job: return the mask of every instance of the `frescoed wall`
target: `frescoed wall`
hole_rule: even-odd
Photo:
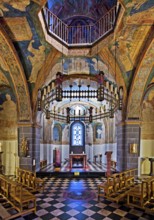
[[[13,140],[17,139],[17,110],[15,100],[13,96],[12,97],[10,91],[8,88],[5,92],[0,95],[0,139],[3,140]]]
[[[142,106],[142,115],[141,134],[141,139],[140,154],[140,158],[145,158],[140,161],[141,164],[140,165],[141,173],[144,174],[149,174],[150,172],[150,166],[151,168],[150,162],[148,158],[154,157],[154,117],[154,87],[153,87],[146,93]]]
[[[152,88],[147,94],[143,102],[142,107],[142,129],[141,138],[145,140],[154,140],[154,88]]]
[[[7,175],[14,175],[15,173],[15,167],[19,165],[18,154],[18,143],[17,138],[18,140],[17,131],[17,110],[16,101],[14,96],[9,88],[4,88],[6,89],[1,90],[0,95],[0,137],[1,149],[3,153],[2,156],[3,172]]]

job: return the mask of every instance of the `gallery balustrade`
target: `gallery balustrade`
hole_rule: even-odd
[[[84,25],[70,26],[66,24],[47,8],[45,6],[42,10],[46,24],[46,25],[48,32],[57,38],[68,46],[91,45],[93,44],[113,30],[120,7],[120,4],[118,4],[113,7],[101,18],[93,25]]]

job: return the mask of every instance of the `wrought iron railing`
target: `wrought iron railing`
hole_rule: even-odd
[[[116,5],[112,8],[100,19],[93,25],[88,25],[72,26],[68,26],[47,8],[45,7],[43,8],[43,12],[46,23],[46,26],[49,32],[61,41],[69,46],[82,45],[91,45],[103,37],[111,31],[113,30],[116,20],[117,15],[120,7],[119,3],[118,5]]]

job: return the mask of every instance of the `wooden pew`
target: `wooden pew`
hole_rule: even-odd
[[[139,185],[134,187],[128,192],[127,197],[127,203],[128,205],[132,205],[139,208],[144,208],[145,204],[151,200],[152,197],[153,199],[153,191],[154,177],[149,177],[151,178],[143,179],[142,181]]]
[[[133,185],[134,185],[135,177],[135,173],[137,169],[129,169],[123,172],[125,181],[125,187],[129,187]]]
[[[99,201],[101,196],[102,198],[102,196],[106,198],[108,196],[114,191],[114,185],[113,178],[111,177],[107,177],[107,181],[98,185],[98,199]]]
[[[98,185],[98,200],[102,196],[112,201],[118,202],[128,196],[127,195],[127,194],[132,187],[134,186],[135,172],[138,169],[132,169],[117,173],[110,175],[112,176],[107,177],[107,181],[103,183]]]
[[[37,173],[33,172],[19,168],[17,168],[16,174],[17,178],[17,182],[22,184],[23,186],[27,187],[32,191],[43,190],[44,192],[44,180],[40,178],[36,177],[36,174]]]
[[[10,196],[11,202],[12,200],[14,204],[19,204],[16,207],[17,210],[21,212],[24,210],[25,211],[24,207],[25,208],[27,209],[27,212],[34,212],[32,211],[36,212],[36,199],[35,195],[34,195],[27,190],[23,188],[24,187],[20,184],[12,183],[10,189]]]
[[[20,212],[16,216],[23,214],[26,214],[30,212],[36,212],[36,197],[22,186],[23,185],[19,183],[10,179],[6,176],[0,175],[0,189],[2,193],[13,207]],[[12,218],[11,216],[6,219],[8,219]],[[6,184],[3,184],[4,183]],[[6,186],[8,187],[5,187]]]

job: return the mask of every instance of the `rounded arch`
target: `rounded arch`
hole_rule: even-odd
[[[9,78],[10,84],[11,87],[16,97],[17,102],[18,114],[18,121],[31,121],[31,109],[30,98],[29,94],[28,87],[25,76],[23,68],[20,62],[19,58],[11,41],[2,27],[1,25],[0,27],[0,55],[5,62],[5,63],[7,66],[8,71],[7,72]]]
[[[58,143],[56,142],[61,143],[62,143],[62,127],[59,123],[55,123],[53,127],[53,139],[54,143]]]
[[[85,151],[85,124],[83,122],[79,121],[77,121],[73,122],[70,126],[70,152],[77,153],[83,153],[81,152]]]
[[[49,75],[51,70],[56,63],[56,62],[59,58],[61,55],[62,54],[55,49],[52,49],[46,60],[42,66],[42,67],[39,72],[37,78],[34,89],[33,88],[32,99],[33,113],[33,117],[34,121],[36,119],[37,109],[37,104],[38,90],[42,87],[45,82],[45,81]]]
[[[149,37],[150,41],[150,42],[147,43],[150,45],[146,45],[147,50],[145,52],[144,50],[143,56],[139,63],[137,69],[136,67],[136,72],[135,72],[133,81],[131,86],[130,93],[129,98],[128,96],[127,114],[127,118],[130,119],[137,119],[141,118],[141,105],[147,83],[148,80],[153,68],[153,59],[150,58],[153,57],[154,45],[154,39]],[[152,32],[153,34],[153,29]]]

